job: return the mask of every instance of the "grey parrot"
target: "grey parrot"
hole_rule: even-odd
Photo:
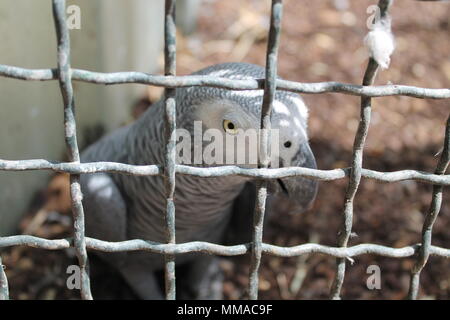
[[[159,176],[135,176],[107,173],[83,174],[81,180],[86,220],[86,235],[107,241],[119,241],[138,239],[165,242],[165,199],[163,178]],[[204,241],[222,244],[251,242],[253,209],[256,196],[252,179],[239,176],[232,176],[204,178],[177,174],[176,179],[175,201],[176,211],[176,242]],[[239,128],[259,130],[263,95],[263,90],[253,90],[235,91],[209,87],[189,87],[176,89],[177,128],[182,128],[189,133],[194,141],[194,122],[201,121],[203,132],[211,128],[222,133],[224,137],[235,134]],[[135,165],[164,164],[164,101],[162,100],[152,106],[136,121],[109,134],[87,148],[82,154],[81,162],[112,161]],[[299,166],[316,169],[316,161],[308,143],[307,126],[308,109],[300,96],[294,93],[278,90],[275,96],[271,118],[273,129],[277,129],[280,148],[277,163],[271,163],[270,167]],[[164,297],[160,281],[155,274],[164,268],[164,256],[146,252],[96,253],[98,256],[119,273],[137,296],[142,299],[160,299]],[[186,267],[183,276],[177,278],[177,297],[189,299],[221,298],[221,276],[216,257],[197,253],[176,255],[176,265]],[[269,191],[273,194],[282,194],[289,197],[299,212],[306,210],[314,200],[317,190],[317,181],[298,177],[291,177],[269,181]],[[265,70],[259,66],[243,63],[223,63],[206,68],[193,75],[205,75],[235,79],[264,78]],[[223,149],[214,152],[226,156],[235,148],[223,143]],[[219,165],[203,160],[190,165],[204,167]],[[253,164],[235,163],[243,167],[257,167]],[[207,147],[207,141],[201,140],[202,147]]]

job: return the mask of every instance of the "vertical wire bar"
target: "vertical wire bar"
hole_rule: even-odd
[[[4,266],[5,267],[2,263],[2,259],[0,255],[0,300],[7,300],[9,299],[9,295],[8,282],[6,274],[4,270]]]
[[[361,175],[363,155],[363,151],[370,124],[371,112],[371,97],[361,97],[361,103],[360,120],[354,142],[351,170],[345,198],[342,224],[338,236],[338,246],[342,247],[346,247],[351,234],[353,219],[353,202],[361,179]],[[340,299],[340,294],[345,275],[346,263],[346,258],[338,258],[336,262],[336,274],[332,285],[330,294],[332,299]],[[373,84],[377,74],[379,67],[378,63],[372,58],[370,58],[363,79],[363,85],[368,86]],[[378,6],[380,9],[381,19],[384,18],[393,0],[380,0]]]
[[[271,10],[271,19],[266,60],[266,70],[264,92],[263,102],[261,116],[261,135],[260,142],[259,167],[265,168],[268,167],[270,159],[268,149],[269,134],[271,127],[271,123],[270,119],[273,101],[275,96],[276,87],[277,65],[277,58],[280,39],[282,12],[282,0],[273,0]],[[250,276],[249,287],[249,298],[255,301],[258,297],[258,278],[262,252],[262,246],[263,224],[264,219],[267,194],[267,180],[258,180],[256,184],[257,192],[257,197],[253,220],[253,238],[251,256]]]
[[[175,207],[174,203],[175,183],[176,138],[176,88],[165,88],[165,136],[166,140],[165,153],[165,168],[164,172],[166,199],[166,239],[168,244],[175,244]],[[176,0],[165,0],[165,76],[176,76],[176,37],[175,14],[175,8]],[[176,298],[175,266],[175,255],[165,255],[165,277],[166,299],[173,300]]]
[[[410,285],[408,295],[408,299],[416,300],[418,294],[420,283],[420,275],[422,270],[426,264],[429,257],[432,237],[432,228],[440,211],[442,202],[443,186],[434,185],[432,199],[429,210],[425,219],[422,231],[422,243],[418,253],[417,261],[411,271]],[[450,162],[450,114],[447,120],[444,142],[444,148],[434,174],[442,175],[445,174]]]
[[[66,5],[65,0],[53,0],[53,14],[57,38],[57,48],[58,72],[59,82],[64,104],[64,116],[65,138],[69,159],[72,163],[80,163],[79,149],[77,144],[75,110],[73,90],[71,79],[70,52],[70,42],[69,31],[67,26],[65,13]],[[79,263],[81,274],[81,298],[87,300],[93,299],[90,288],[90,281],[88,273],[88,259],[85,240],[85,236],[84,213],[82,203],[82,194],[80,184],[80,174],[70,174],[70,186],[72,210],[74,221],[74,245]]]

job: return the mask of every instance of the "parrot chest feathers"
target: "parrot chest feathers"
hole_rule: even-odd
[[[204,179],[200,182],[198,177],[184,176],[177,176],[175,196],[175,221],[177,242],[198,241],[218,241],[221,234],[220,230],[227,225],[233,201],[243,188],[244,182],[237,184],[236,180],[231,180],[227,177]],[[165,202],[163,181],[161,177],[133,177],[133,179],[126,179],[126,183],[122,187],[124,192],[130,200],[130,206],[128,212],[128,229],[130,238],[143,238],[149,240],[161,242],[165,242]]]

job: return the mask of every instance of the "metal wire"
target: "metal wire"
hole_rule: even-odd
[[[313,253],[325,254],[337,258],[336,276],[332,286],[331,298],[339,298],[345,274],[345,259],[364,254],[372,254],[395,258],[417,256],[417,261],[411,272],[411,282],[408,298],[417,298],[420,274],[430,255],[450,258],[450,249],[431,246],[432,228],[441,206],[443,186],[450,186],[450,175],[445,175],[450,159],[450,116],[447,122],[443,153],[434,174],[413,170],[404,170],[392,172],[380,172],[362,168],[362,154],[370,122],[371,98],[386,96],[407,96],[417,98],[450,99],[450,88],[432,89],[398,85],[372,86],[379,65],[370,58],[362,86],[335,82],[302,83],[276,79],[277,52],[279,44],[282,4],[282,0],[273,0],[267,54],[265,79],[237,80],[207,76],[176,76],[176,46],[174,16],[175,0],[166,0],[165,21],[165,76],[160,76],[137,72],[101,73],[70,68],[70,43],[69,34],[65,21],[65,0],[52,0],[58,48],[58,68],[33,70],[0,64],[0,76],[17,79],[42,81],[59,80],[64,104],[65,137],[70,162],[58,162],[41,159],[21,160],[13,161],[0,159],[0,171],[47,170],[70,173],[72,205],[75,229],[73,238],[51,240],[25,235],[5,237],[0,237],[0,248],[20,245],[51,250],[58,250],[75,247],[82,275],[81,298],[91,299],[86,249],[108,252],[146,251],[165,255],[166,299],[175,299],[175,256],[182,253],[197,252],[228,256],[252,254],[248,297],[256,300],[258,293],[258,272],[262,254],[284,257],[292,257]],[[237,90],[264,90],[261,129],[270,129],[270,115],[273,98],[276,89],[308,94],[329,93],[342,93],[361,97],[361,118],[355,138],[351,168],[324,170],[296,167],[267,169],[267,159],[262,152],[258,169],[245,169],[234,166],[207,168],[192,167],[175,164],[175,88],[188,86],[206,86]],[[76,123],[74,115],[73,80],[106,85],[113,84],[136,83],[165,87],[165,101],[166,153],[164,166],[152,165],[140,166],[109,162],[80,163],[78,146],[76,140]],[[109,172],[132,175],[159,175],[165,179],[167,244],[137,239],[119,242],[108,242],[86,237],[84,233],[84,217],[79,175],[97,172]],[[254,218],[253,242],[229,247],[206,242],[175,243],[175,207],[173,201],[176,174],[212,177],[235,175],[258,178],[258,194]],[[350,177],[344,204],[342,229],[338,237],[337,247],[308,243],[292,247],[283,247],[262,243],[263,222],[267,192],[265,180],[295,176],[324,181],[330,181]],[[361,177],[387,183],[409,180],[433,184],[433,197],[423,228],[421,243],[399,248],[393,248],[369,243],[347,247],[352,226],[353,202]],[[8,281],[0,258],[0,300],[8,299]],[[382,15],[387,13],[392,0],[380,0],[379,5]],[[262,139],[262,150],[267,147],[267,139]]]
[[[269,145],[268,141],[269,137],[268,133],[271,128],[271,112],[276,89],[277,67],[277,59],[281,26],[282,10],[282,0],[272,0],[271,17],[268,45],[266,59],[266,69],[263,101],[261,115],[261,131],[260,148],[261,152],[258,158],[258,168],[267,168],[270,160],[268,151]],[[251,300],[256,300],[258,296],[258,283],[259,267],[261,262],[262,250],[263,227],[267,195],[267,180],[258,180],[256,183],[257,193],[256,202],[253,220],[253,235],[249,284],[249,296]]]
[[[352,164],[350,176],[345,198],[344,205],[342,226],[338,236],[338,245],[343,247],[347,246],[351,234],[353,215],[353,202],[359,186],[362,175],[361,173],[363,157],[363,151],[370,124],[371,114],[371,97],[361,97],[361,104],[360,120],[356,134],[353,147]],[[331,299],[340,299],[340,292],[344,281],[346,264],[346,258],[337,259],[336,274],[331,290]],[[374,83],[379,67],[378,63],[372,58],[370,58],[363,80],[363,86],[369,86]],[[378,6],[380,9],[380,19],[385,18],[387,11],[392,3],[392,0],[380,0]]]
[[[416,299],[418,295],[420,274],[428,259],[430,254],[432,231],[433,226],[441,207],[442,199],[443,187],[436,184],[433,188],[433,195],[431,204],[423,225],[422,236],[422,245],[419,251],[416,263],[411,272],[410,286],[408,296],[411,299]],[[446,131],[444,141],[444,148],[436,168],[435,173],[441,175],[445,173],[450,163],[450,115],[447,120]]]
[[[308,178],[321,181],[332,181],[342,179],[350,175],[351,168],[341,168],[329,170],[323,170],[298,167],[294,167],[267,169],[263,168],[257,169],[246,169],[235,166],[227,166],[206,168],[192,167],[184,165],[175,165],[175,171],[177,174],[198,176],[201,177],[218,177],[230,175],[242,176],[251,178],[272,179],[291,177],[295,176]],[[48,170],[73,174],[105,172],[142,176],[162,175],[163,169],[157,165],[133,165],[111,162],[104,162],[82,163],[81,164],[52,161],[41,159],[34,159],[32,160],[19,160],[15,161],[7,160],[0,160],[0,170],[5,171],[19,171]],[[404,170],[389,172],[381,172],[362,168],[361,172],[362,177],[375,180],[380,182],[391,183],[409,180],[445,186],[450,186],[450,175],[438,175],[420,171],[412,170]]]
[[[2,264],[2,260],[0,255],[0,300],[7,300],[9,296],[9,293],[8,282],[6,274],[4,270],[5,266]]]
[[[175,206],[174,202],[175,184],[176,141],[176,88],[170,88],[165,90],[165,134],[166,138],[165,159],[165,169],[164,176],[166,192],[166,238],[168,244],[175,244]],[[165,76],[175,76],[176,72],[176,37],[175,14],[175,0],[165,0]],[[175,279],[175,255],[165,255],[165,275],[166,297],[169,300],[174,300],[176,296]]]
[[[65,0],[53,0],[53,14],[57,36],[57,53],[58,75],[60,87],[64,105],[64,117],[65,139],[70,163],[80,163],[79,151],[77,142],[74,98],[71,80],[70,55],[70,38],[65,16],[66,8]],[[80,268],[81,274],[81,293],[82,299],[92,299],[90,288],[90,280],[87,272],[88,264],[88,259],[85,241],[85,236],[84,213],[82,203],[82,195],[79,174],[70,174],[70,191],[72,203],[72,210],[74,221],[74,245]]]
[[[264,79],[233,80],[219,77],[190,75],[184,76],[163,76],[155,75],[139,72],[126,72],[104,73],[90,71],[78,69],[72,69],[72,79],[76,81],[109,85],[135,83],[170,88],[200,86],[206,86],[234,90],[255,90],[264,88]],[[366,87],[361,85],[333,82],[303,83],[286,80],[276,79],[276,85],[277,89],[306,94],[335,93],[339,93],[358,96],[376,97],[395,96],[406,96],[425,99],[425,98],[436,99],[446,99],[450,98],[450,88],[435,89],[393,84],[389,85],[375,86]],[[28,69],[5,65],[0,65],[0,76],[23,80],[46,81],[54,80],[58,79],[58,69]]]

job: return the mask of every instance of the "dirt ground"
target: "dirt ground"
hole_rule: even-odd
[[[377,1],[358,0],[310,1],[285,0],[278,73],[285,79],[304,82],[335,81],[360,84],[367,61],[367,53],[362,43],[367,30],[366,21],[369,15],[365,10]],[[380,171],[411,169],[434,172],[442,144],[446,120],[449,114],[449,102],[445,100],[426,100],[403,97],[390,97],[374,99],[372,120],[364,156],[364,167]],[[257,0],[228,0],[224,1],[206,1],[202,8],[197,31],[191,36],[179,36],[178,70],[181,75],[215,63],[231,61],[244,61],[264,65],[270,2]],[[434,88],[448,88],[450,80],[450,3],[423,3],[412,1],[396,1],[392,9],[393,28],[396,38],[396,49],[389,69],[380,73],[376,84],[394,83]],[[411,181],[389,184],[384,184],[363,179],[355,201],[353,230],[357,235],[350,240],[350,245],[369,242],[395,247],[400,247],[420,242],[422,224],[431,200],[431,186]],[[321,170],[349,166],[353,141],[359,118],[359,98],[340,94],[304,95],[310,110],[309,128],[311,145]],[[74,252],[55,252],[25,248],[12,248],[3,253],[12,299],[33,299],[78,298],[78,293],[65,289],[66,267],[74,261]],[[283,210],[271,220],[264,236],[266,242],[284,246],[313,242],[334,246],[340,223],[347,180],[322,183],[313,209],[303,214],[293,216]],[[260,280],[260,299],[327,299],[334,274],[335,259],[318,254],[296,258],[263,257]],[[414,259],[396,259],[365,255],[356,257],[353,265],[348,264],[342,295],[346,299],[403,299],[407,293],[410,270],[414,263]],[[422,273],[420,299],[450,299],[450,261],[432,256]],[[227,299],[244,298],[248,280],[248,257],[223,258],[222,266],[226,275],[224,294]],[[433,245],[450,248],[450,205],[448,191],[446,187],[441,211],[434,227]],[[52,213],[32,233],[41,236],[58,237],[70,235],[70,219],[68,215]],[[381,266],[381,290],[369,290],[366,285],[368,265]],[[47,190],[38,194],[28,216],[20,226],[24,231],[42,205],[42,196]],[[158,90],[149,88],[150,98],[158,95]],[[125,291],[123,298],[132,297]]]

